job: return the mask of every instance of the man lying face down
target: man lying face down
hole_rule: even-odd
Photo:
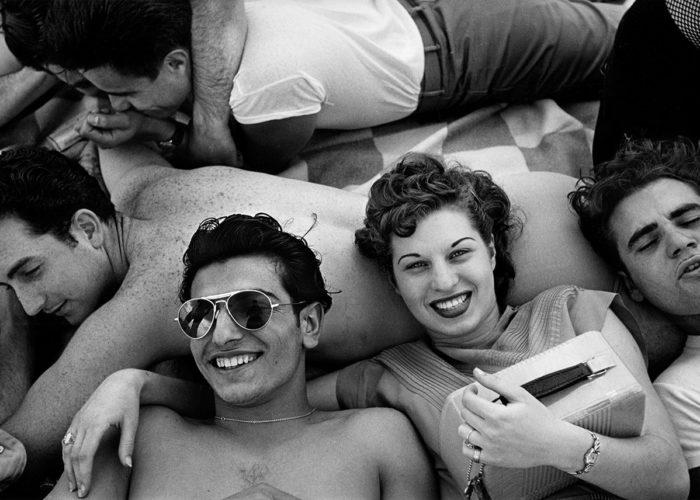
[[[672,316],[688,335],[684,351],[656,380],[654,384],[674,421],[691,475],[691,499],[700,494],[700,154],[693,144],[679,140],[658,142],[642,141],[631,143],[621,149],[615,159],[597,167],[593,178],[583,179],[577,190],[570,195],[572,205],[580,217],[580,228],[600,255],[615,267],[623,277],[633,300],[646,301]]]
[[[359,129],[388,123],[416,113],[476,107],[495,102],[524,102],[535,98],[594,91],[602,83],[600,68],[606,59],[615,31],[614,20],[623,8],[616,6],[601,7],[590,2],[550,0],[439,0],[425,4],[414,0],[357,0],[350,5],[340,0],[296,0],[292,1],[260,0],[244,5],[249,30],[244,44],[229,56],[241,60],[225,110],[237,125],[236,140],[247,166],[270,173],[279,172],[305,147],[316,129]],[[190,97],[190,69],[201,65],[196,53],[190,59],[188,29],[189,4],[188,0],[92,0],[87,8],[84,0],[52,0],[43,27],[47,44],[44,64],[81,72],[86,79],[109,95],[114,114],[100,112],[90,116],[82,133],[104,145],[115,146],[112,136],[125,139],[124,129],[132,130],[139,138],[178,141],[182,136],[158,119],[168,117]],[[32,45],[29,38],[18,45]]]
[[[432,498],[437,494],[429,462],[409,421],[399,412],[383,409],[335,412],[316,412],[306,398],[305,353],[319,342],[324,316],[331,304],[316,256],[303,239],[286,233],[273,218],[263,214],[252,216],[238,214],[204,221],[193,236],[184,258],[185,268],[180,293],[183,303],[177,313],[179,325],[189,343],[193,359],[215,395],[215,418],[197,422],[159,406],[145,411],[136,441],[134,459],[129,478],[113,450],[103,449],[97,456],[91,495],[113,498],[202,497],[222,498],[239,492],[272,491],[277,499],[279,490],[300,498]],[[50,497],[74,497],[64,476]]]

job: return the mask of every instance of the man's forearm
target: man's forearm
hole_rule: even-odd
[[[212,392],[207,386],[193,382],[161,375],[147,371],[140,371],[139,377],[142,389],[140,399],[141,404],[155,404],[165,406],[185,416],[196,418],[204,418],[211,417],[213,413],[213,401]]]
[[[196,127],[201,122],[227,124],[230,112],[228,103],[233,83],[233,79],[239,68],[247,31],[247,24],[243,0],[191,0],[192,8],[192,43],[193,81],[195,104],[193,115]]]
[[[59,81],[50,74],[34,70],[30,68],[24,68],[16,72],[0,76],[0,126],[4,125],[16,116],[35,100],[40,97],[49,89]]]
[[[0,290],[0,423],[4,422],[16,411],[31,385],[34,374],[35,362],[34,350],[31,344],[31,333],[29,323],[13,292],[6,288]]]

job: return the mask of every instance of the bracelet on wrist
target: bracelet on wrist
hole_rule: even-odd
[[[600,451],[600,440],[597,435],[591,432],[590,434],[592,438],[592,444],[590,448],[586,451],[583,457],[584,464],[583,468],[571,473],[576,476],[588,473],[595,464],[598,458]]]

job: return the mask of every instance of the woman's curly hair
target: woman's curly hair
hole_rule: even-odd
[[[391,236],[408,237],[413,234],[419,221],[428,215],[444,207],[454,206],[465,211],[486,244],[493,242],[496,252],[496,265],[494,270],[495,288],[498,305],[503,310],[510,282],[516,276],[509,250],[510,238],[521,229],[522,224],[519,218],[513,214],[509,198],[502,188],[495,183],[487,172],[470,170],[458,165],[447,168],[439,159],[424,154],[412,153],[400,160],[396,167],[382,176],[371,187],[363,227],[355,232],[355,241],[363,255],[375,260],[383,271],[393,280],[391,245]]]

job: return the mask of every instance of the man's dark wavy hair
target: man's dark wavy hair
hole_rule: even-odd
[[[0,153],[0,218],[15,216],[26,222],[33,233],[39,235],[50,233],[63,241],[71,244],[75,242],[69,231],[73,214],[80,209],[90,209],[105,222],[115,216],[115,208],[94,177],[90,176],[77,161],[72,160],[57,152],[37,147],[20,147]]]
[[[423,154],[414,153],[406,156],[390,171],[381,176],[371,187],[363,227],[355,232],[355,240],[362,254],[375,260],[383,271],[393,280],[391,245],[391,236],[407,237],[413,234],[420,220],[441,208],[453,206],[465,211],[482,238],[488,244],[493,242],[496,253],[496,265],[494,270],[495,288],[498,304],[502,310],[505,306],[506,296],[515,271],[509,249],[510,239],[521,230],[522,222],[512,211],[509,198],[502,188],[495,183],[487,172],[470,170],[458,165],[448,169],[439,159]]]
[[[50,0],[0,0],[0,9],[2,17],[2,29],[7,47],[22,65],[42,70],[46,55],[43,21]]]
[[[119,73],[126,75],[154,79],[158,76],[164,57],[171,51],[178,48],[190,49],[191,33],[191,10],[189,0],[51,0],[44,23],[46,46],[46,63],[56,64],[67,70],[82,70],[105,66],[109,66]]]
[[[269,257],[275,261],[283,286],[293,301],[303,303],[293,306],[296,314],[307,304],[314,302],[320,302],[326,312],[331,306],[332,300],[326,289],[320,269],[320,260],[310,248],[304,238],[287,233],[273,217],[263,213],[253,216],[242,214],[235,214],[218,219],[210,218],[203,221],[193,236],[183,258],[185,267],[179,295],[181,302],[191,299],[191,287],[197,271],[213,263],[219,263],[235,257],[258,255]]]
[[[579,227],[594,249],[605,261],[618,270],[626,270],[620,258],[610,223],[610,219],[615,209],[621,201],[654,181],[665,178],[678,180],[692,186],[700,195],[700,151],[690,140],[680,138],[672,140],[653,141],[646,139],[637,139],[627,141],[612,160],[596,165],[592,176],[584,177],[579,180],[576,190],[568,194],[570,204],[579,216]]]

